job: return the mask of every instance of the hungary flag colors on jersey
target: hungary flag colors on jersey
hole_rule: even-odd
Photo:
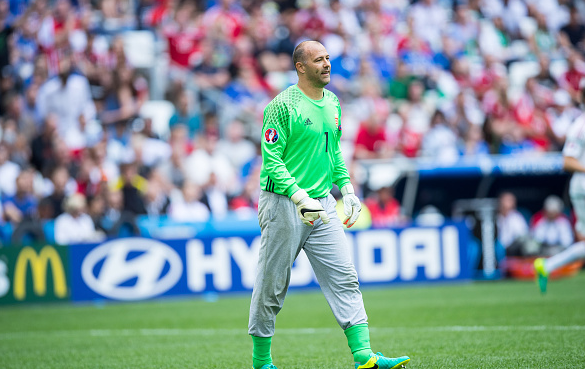
[[[334,182],[340,188],[351,181],[341,153],[339,142],[342,133],[340,120],[341,112],[339,101],[333,92],[324,89],[324,97],[320,100],[313,100],[308,97],[294,84],[274,98],[264,110],[262,149],[263,162],[260,181],[262,189],[289,197],[302,188],[313,198],[328,196]]]

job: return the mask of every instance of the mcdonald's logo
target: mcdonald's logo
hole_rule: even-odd
[[[47,292],[47,267],[50,263],[53,277],[54,295],[58,298],[63,298],[67,296],[67,285],[66,276],[62,260],[55,248],[47,245],[43,247],[38,254],[33,248],[28,246],[23,248],[19,254],[15,266],[13,283],[14,285],[14,298],[18,301],[23,301],[26,297],[26,282],[28,265],[30,265],[32,274],[33,284],[33,291],[36,296],[45,296]]]

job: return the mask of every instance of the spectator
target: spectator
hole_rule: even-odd
[[[533,142],[528,139],[522,127],[517,126],[511,128],[509,133],[508,133],[502,137],[502,141],[499,150],[499,154],[510,155],[512,154],[517,155],[523,155],[533,153],[538,149]]]
[[[94,220],[97,229],[104,231],[106,234],[110,234],[114,226],[120,221],[124,208],[124,200],[122,191],[113,189],[109,189],[105,194],[105,205],[103,213],[101,216],[98,212],[93,212]]]
[[[359,72],[359,59],[351,49],[352,47],[350,42],[346,41],[344,44],[344,49],[340,54],[331,58],[331,75],[332,73],[331,84],[333,90],[338,91],[344,98],[350,91],[352,89],[351,78]]]
[[[107,156],[106,147],[107,147],[106,142],[102,140],[94,145],[90,150],[90,156],[94,162],[96,170],[99,174],[101,182],[112,182],[119,177],[119,167]]]
[[[400,107],[400,115],[403,121],[401,135],[402,135],[401,142],[402,150],[405,156],[410,157],[416,156],[420,148],[423,135],[427,132],[430,126],[431,117],[427,107],[422,100],[422,95],[424,91],[424,85],[419,81],[413,81],[409,87],[409,102]]]
[[[151,138],[141,133],[139,134],[134,134],[131,140],[131,145],[134,151],[135,156],[144,170],[149,171],[154,167],[163,162],[168,161],[171,155],[171,146],[166,142],[157,138]]]
[[[423,136],[421,148],[421,156],[431,157],[442,163],[453,163],[459,158],[459,152],[457,148],[457,135],[448,125],[442,112],[438,110],[436,110],[431,120],[429,131]]]
[[[121,191],[123,202],[122,210],[137,215],[142,214],[146,214],[146,209],[143,197],[147,190],[148,183],[146,179],[138,174],[138,170],[136,162],[130,162],[121,164],[120,172],[120,176],[114,185],[113,190],[116,191]]]
[[[11,160],[22,168],[28,167],[30,162],[31,154],[29,143],[25,135],[18,133],[14,142],[11,147]]]
[[[49,114],[44,121],[41,132],[32,140],[31,147],[31,163],[36,170],[48,176],[52,158],[54,155],[54,141],[57,137],[57,116],[54,114]]]
[[[100,2],[102,19],[100,20],[102,31],[111,32],[118,32],[124,30],[132,29],[134,26],[135,20],[132,13],[132,8],[129,3],[124,7],[121,2],[114,0],[103,0]]]
[[[544,113],[544,109],[549,106],[552,100],[552,92],[538,84],[534,78],[528,78],[526,82],[525,92],[515,104],[513,112],[515,119],[518,124],[523,130],[528,139],[541,151],[547,151],[549,143],[546,133],[548,124]]]
[[[478,102],[470,91],[471,90],[465,90],[457,94],[454,102],[450,107],[451,109],[446,114],[448,118],[446,119],[452,124],[450,124],[456,134],[460,137],[464,137],[471,126],[481,126],[485,119],[484,113],[480,110]]]
[[[84,194],[87,198],[95,195],[99,193],[102,178],[101,174],[99,170],[96,166],[92,158],[88,155],[83,155],[76,178],[77,188],[76,192]]]
[[[107,231],[101,227],[101,223],[105,213],[106,208],[106,204],[104,196],[100,195],[88,198],[88,214],[91,218],[97,232],[105,232]]]
[[[177,125],[184,125],[188,130],[188,137],[192,140],[200,133],[201,127],[201,120],[199,115],[192,113],[192,109],[189,98],[189,95],[186,90],[181,90],[176,100],[174,114],[170,117],[169,126],[172,130]]]
[[[36,219],[37,215],[37,210],[38,202],[33,192],[33,173],[29,170],[21,171],[16,180],[16,191],[14,195],[5,197],[3,200],[4,213],[8,220],[14,223],[19,223],[24,220]]]
[[[169,215],[171,219],[181,222],[204,222],[210,219],[210,212],[208,207],[201,202],[202,194],[201,188],[193,182],[185,181],[182,188],[182,196],[178,196],[172,199],[169,210]]]
[[[5,119],[12,119],[15,123],[16,131],[25,136],[26,140],[30,140],[36,128],[36,124],[32,116],[26,116],[24,110],[24,98],[20,95],[14,92],[6,95],[0,103],[4,103]]]
[[[478,40],[479,48],[482,54],[493,58],[498,61],[505,62],[513,58],[509,48],[511,41],[511,37],[505,30],[503,21],[501,16],[498,15],[492,18],[492,23],[487,23],[482,26]]]
[[[230,204],[230,210],[234,211],[241,216],[245,217],[249,217],[256,216],[258,207],[259,191],[259,181],[255,178],[250,178],[246,183],[243,190],[241,194],[231,199]]]
[[[564,26],[560,29],[560,34],[561,42],[565,45],[569,44],[573,47],[582,51],[584,50],[583,41],[585,37],[585,26],[582,19],[577,7],[574,6],[570,8],[570,18],[569,23]]]
[[[440,48],[440,36],[447,26],[447,17],[446,10],[434,0],[422,0],[414,4],[409,14],[413,19],[413,27],[417,36],[420,37],[431,44],[435,48]]]
[[[370,212],[372,220],[372,226],[377,227],[386,227],[394,225],[402,221],[401,210],[399,202],[394,197],[394,191],[392,187],[388,186],[383,186],[377,190],[365,200],[365,204]]]
[[[394,99],[399,100],[406,100],[408,97],[408,93],[410,84],[415,80],[415,77],[409,73],[408,66],[405,62],[398,62],[396,75],[395,76],[390,83],[389,88],[389,96]],[[333,70],[333,64],[332,67]]]
[[[40,87],[37,97],[36,105],[38,118],[44,120],[50,112],[57,116],[57,133],[60,138],[64,140],[67,146],[71,149],[83,148],[86,144],[83,132],[79,123],[79,116],[84,115],[86,123],[95,119],[96,109],[92,100],[88,80],[83,76],[73,73],[73,67],[70,55],[65,55],[59,61],[59,75],[50,79]]]
[[[154,130],[153,121],[152,117],[142,117],[142,121],[143,125],[142,129],[139,133],[146,138],[150,139],[154,139],[161,140],[161,138]]]
[[[563,202],[558,196],[550,195],[545,199],[543,209],[534,215],[531,221],[530,231],[533,238],[540,243],[541,249],[541,254],[550,255],[560,251],[573,243],[573,233],[572,226],[567,216],[562,213],[563,209]]]
[[[472,125],[467,132],[463,140],[459,141],[459,149],[461,154],[467,156],[489,155],[490,153],[489,146],[483,138],[482,133],[482,128],[476,125]]]
[[[145,203],[147,215],[152,216],[159,216],[166,215],[168,211],[170,204],[170,200],[163,188],[157,181],[150,180],[148,185],[147,190],[145,197]]]
[[[228,202],[226,194],[221,189],[218,185],[217,179],[217,175],[213,171],[210,175],[208,183],[203,187],[203,195],[201,200],[210,210],[212,218],[218,220],[223,219],[227,215],[228,207]]]
[[[67,197],[63,206],[65,212],[57,217],[55,221],[55,240],[57,244],[64,245],[69,245],[77,243],[94,242],[103,239],[103,235],[96,232],[94,224],[91,217],[86,212],[86,199],[84,195],[77,193]]]
[[[194,74],[195,82],[202,90],[201,101],[203,113],[213,112],[217,111],[216,100],[214,96],[224,89],[228,83],[230,77],[227,69],[227,65],[218,62],[219,58],[214,57],[218,49],[209,41],[202,42],[202,55],[201,62],[194,67]]]
[[[423,101],[424,85],[419,81],[413,81],[409,87],[409,102],[408,107],[407,120],[404,127],[418,134],[424,134],[429,129],[431,117],[426,106],[424,105]]]
[[[203,20],[206,30],[217,35],[218,39],[224,39],[233,42],[241,36],[245,29],[246,21],[248,17],[246,13],[238,2],[234,0],[218,0],[215,5],[206,10]]]
[[[432,73],[435,68],[433,61],[434,53],[432,48],[428,41],[422,38],[412,28],[412,24],[413,18],[409,16],[408,21],[409,21],[408,26],[409,26],[408,33],[401,37],[398,42],[397,49],[400,60],[404,62],[407,66],[410,72],[420,78],[424,78]]]
[[[553,54],[557,48],[556,41],[555,37],[549,29],[547,22],[546,15],[537,12],[534,16],[537,22],[537,30],[530,39],[531,47],[536,54],[540,52],[548,54]]]
[[[238,120],[233,120],[226,128],[226,139],[218,141],[218,150],[226,154],[231,163],[238,173],[240,173],[243,166],[255,157],[256,151],[254,144],[245,137],[245,128],[244,123]]]
[[[582,56],[578,52],[574,51],[570,51],[567,60],[567,70],[562,76],[559,81],[560,86],[569,92],[574,101],[580,101],[580,90],[581,82],[585,76],[585,63],[582,59]]]
[[[377,118],[375,114],[372,113],[361,123],[356,136],[355,143],[354,157],[357,159],[368,159],[389,157],[390,148],[387,146],[385,128],[381,121]]]
[[[558,82],[552,75],[550,71],[550,59],[548,55],[543,53],[538,54],[539,69],[539,73],[534,77],[538,83],[542,86],[551,90],[556,90],[558,86]]]
[[[188,69],[195,64],[200,55],[201,42],[204,37],[204,30],[197,16],[195,3],[189,2],[183,2],[175,12],[173,21],[169,22],[162,27],[162,32],[167,40],[171,67],[177,71],[177,76],[185,76]]]
[[[421,209],[419,213],[414,220],[418,225],[424,226],[435,227],[445,223],[445,218],[438,208],[432,205],[426,205]]]
[[[55,218],[64,212],[63,205],[65,198],[75,192],[76,184],[70,176],[66,167],[62,166],[55,168],[51,176],[51,180],[53,189],[51,194],[43,199],[49,206],[51,211],[50,218]]]
[[[230,162],[225,153],[218,149],[218,135],[215,131],[211,131],[201,143],[202,147],[192,153],[185,161],[185,173],[187,178],[199,186],[205,186],[210,180],[211,173],[217,174],[217,183],[224,192],[229,193],[233,192],[237,189],[239,185],[234,167]]]
[[[185,157],[184,149],[179,145],[173,145],[171,148],[171,156],[169,160],[162,163],[160,165],[158,168],[164,177],[168,179],[173,185],[178,188],[182,187],[185,177],[184,165]]]
[[[114,131],[118,137],[122,135],[127,124],[132,118],[136,117],[143,102],[145,91],[140,91],[139,87],[141,87],[138,81],[133,69],[126,65],[121,63],[114,72],[112,78],[107,74],[103,76],[104,89],[106,90],[104,100],[103,109],[100,113],[100,119],[102,124],[115,126],[109,130]]]
[[[529,229],[526,220],[520,212],[516,208],[516,199],[515,195],[509,192],[504,192],[499,197],[499,205],[496,222],[497,226],[498,239],[502,245],[506,250],[506,255],[515,255],[522,254],[523,244],[524,244],[529,233]]]
[[[9,160],[10,153],[8,148],[6,144],[0,142],[0,195],[3,197],[11,197],[15,195],[16,191],[16,180],[20,172],[20,167],[14,163]]]
[[[9,15],[8,2],[5,0],[0,0],[0,40],[3,40],[0,43],[0,72],[3,71],[6,66],[10,65],[11,60],[10,55],[12,51],[7,41],[13,33],[15,29],[9,22]]]
[[[473,17],[466,1],[456,1],[453,6],[454,12],[453,22],[447,26],[447,33],[452,41],[453,39],[453,54],[458,55],[463,53],[475,43],[479,34],[479,25],[476,19]]]
[[[580,110],[573,106],[570,95],[566,90],[558,89],[553,96],[553,103],[552,107],[546,110],[548,126],[548,133],[555,151],[561,150],[565,142],[567,132],[572,123],[581,114]]]

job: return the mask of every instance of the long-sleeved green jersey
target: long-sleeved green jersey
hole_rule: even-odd
[[[328,196],[334,182],[340,188],[351,181],[342,156],[339,141],[342,133],[340,120],[341,110],[338,98],[330,91],[324,89],[324,97],[320,100],[310,99],[294,84],[282,92],[271,101],[264,110],[262,146],[262,154],[263,162],[260,180],[262,189],[289,197],[302,188],[313,198]]]

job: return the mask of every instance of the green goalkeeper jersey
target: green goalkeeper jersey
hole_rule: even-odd
[[[289,197],[302,187],[312,199],[329,195],[333,182],[340,188],[351,181],[343,159],[339,143],[342,132],[340,120],[341,110],[338,98],[330,91],[324,89],[324,97],[320,100],[310,99],[294,84],[282,92],[271,101],[264,110],[262,146],[262,156],[263,162],[260,180],[262,189]]]

